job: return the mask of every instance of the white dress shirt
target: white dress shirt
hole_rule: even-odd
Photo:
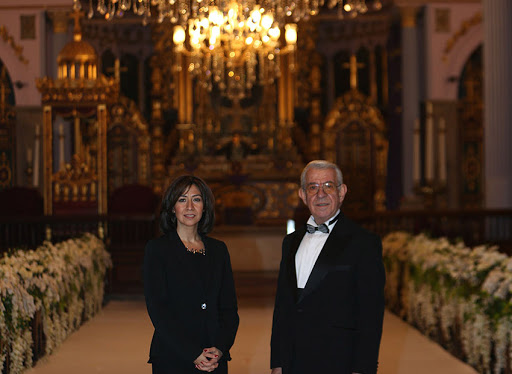
[[[314,233],[310,233],[306,232],[300,244],[296,254],[295,259],[297,282],[297,288],[304,288],[320,253],[328,237],[337,221],[327,224],[341,212],[339,210],[325,222],[329,229],[329,233],[323,233],[319,231],[315,231]],[[307,223],[314,226],[318,226],[315,222],[313,216],[311,216]]]

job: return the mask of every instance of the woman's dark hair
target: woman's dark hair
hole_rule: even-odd
[[[201,178],[190,175],[184,175],[175,179],[167,189],[163,197],[160,212],[160,230],[165,234],[177,228],[177,220],[176,215],[172,211],[179,198],[194,184],[199,190],[203,200],[203,213],[198,225],[198,232],[201,234],[206,234],[210,232],[213,227],[215,214],[214,213],[214,206],[215,202],[213,194],[209,187]]]

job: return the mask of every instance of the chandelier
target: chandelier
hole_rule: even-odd
[[[232,100],[239,100],[249,96],[255,84],[262,86],[273,83],[281,74],[279,60],[282,55],[288,55],[287,67],[293,72],[297,37],[297,22],[317,14],[322,7],[332,8],[337,7],[338,18],[348,17],[352,18],[369,10],[365,0],[213,0],[97,0],[96,11],[107,20],[125,16],[129,11],[141,17],[144,25],[154,18],[160,23],[167,18],[174,27],[173,36],[175,59],[172,66],[175,71],[187,70],[204,88],[211,90],[215,87],[224,96]],[[371,0],[372,10],[379,10],[383,7],[381,0]],[[92,18],[94,14],[93,0],[89,0],[88,18]],[[74,7],[80,9],[80,0],[74,0]]]
[[[285,24],[285,31],[286,46],[280,47],[280,41],[281,31],[271,12],[258,5],[248,10],[234,0],[223,10],[215,6],[210,7],[208,17],[201,15],[193,19],[189,19],[187,30],[181,24],[174,27],[173,38],[176,56],[176,62],[175,69],[179,71],[185,68],[195,76],[201,76],[200,82],[205,89],[212,90],[214,85],[222,95],[232,100],[239,100],[248,96],[255,84],[264,85],[273,83],[275,78],[279,76],[279,55],[294,52],[297,38],[296,24]],[[186,60],[185,67],[181,62]]]
[[[227,0],[97,0],[96,11],[109,20],[119,17],[123,17],[127,12],[132,11],[135,15],[143,17],[143,24],[147,24],[152,17],[152,12],[156,11],[156,20],[161,23],[167,17],[171,23],[185,25],[189,19],[199,18],[201,14],[207,17],[212,8],[219,9],[224,12],[229,6]],[[253,9],[258,4],[272,14],[280,26],[285,25],[285,19],[290,19],[295,23],[302,19],[306,19],[317,14],[322,7],[326,6],[331,9],[337,6],[339,17],[347,15],[351,17],[366,13],[369,9],[366,0],[303,0],[299,1],[293,0],[240,0],[239,5],[245,9]],[[382,7],[382,0],[369,0],[373,9],[379,11]],[[95,11],[92,0],[88,0],[89,4],[87,16],[93,18]],[[80,4],[80,0],[74,0],[74,4]]]

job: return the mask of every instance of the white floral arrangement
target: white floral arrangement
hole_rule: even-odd
[[[9,373],[19,373],[32,366],[32,340],[31,323],[37,311],[41,311],[43,320],[43,332],[46,338],[45,345],[45,354],[49,354],[59,347],[66,337],[78,328],[84,321],[89,319],[100,310],[103,300],[105,275],[108,268],[112,267],[112,262],[103,242],[92,234],[86,234],[81,237],[54,244],[46,242],[35,250],[18,250],[6,253],[0,259],[0,373],[4,368],[7,356],[9,357]]]
[[[472,248],[466,247],[463,242],[452,243],[445,238],[431,238],[423,234],[415,236],[405,232],[394,232],[383,238],[383,253],[387,276],[386,293],[387,304],[389,308],[420,330],[424,334],[437,341],[448,350],[474,367],[481,373],[502,373],[512,360],[512,258],[498,251],[496,246],[483,245]]]

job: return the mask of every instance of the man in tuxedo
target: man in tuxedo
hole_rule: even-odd
[[[381,239],[344,216],[340,209],[348,188],[343,182],[341,170],[335,164],[322,160],[316,160],[309,163],[302,172],[299,196],[312,213],[306,225],[284,237],[273,319],[271,343],[271,362],[272,374],[343,374],[360,373],[365,374],[376,373],[383,321],[385,272],[382,261]]]

